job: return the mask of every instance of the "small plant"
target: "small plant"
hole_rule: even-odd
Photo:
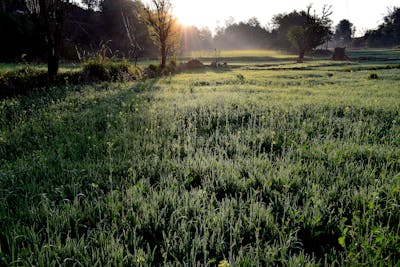
[[[161,75],[161,71],[160,66],[154,64],[150,64],[144,71],[145,76],[148,78],[153,78],[157,77]]]
[[[379,77],[377,73],[371,73],[370,75],[369,73],[368,79],[371,80],[375,80],[379,79]]]
[[[245,82],[245,77],[240,73],[236,75],[236,77],[238,81],[240,84],[244,84]]]

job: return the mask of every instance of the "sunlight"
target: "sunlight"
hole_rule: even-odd
[[[218,14],[216,14],[214,10],[209,7],[211,6],[205,3],[201,5],[197,4],[199,3],[194,3],[190,1],[175,1],[174,4],[173,12],[177,17],[179,22],[187,26],[205,27],[209,27],[210,29],[214,29],[217,23],[218,18]]]

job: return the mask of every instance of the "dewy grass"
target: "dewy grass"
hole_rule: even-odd
[[[35,95],[0,101],[0,265],[23,266],[81,265],[86,266],[155,266],[206,265],[257,266],[288,265],[304,266],[337,265],[341,266],[382,265],[394,266],[399,263],[400,179],[400,100],[398,70],[377,70],[380,80],[366,80],[367,72],[343,72],[341,68],[326,70],[316,68],[312,70],[254,70],[238,69],[222,72],[207,71],[173,76],[139,83],[113,84],[107,83],[85,87],[53,88]]]

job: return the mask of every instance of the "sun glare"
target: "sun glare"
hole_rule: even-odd
[[[173,12],[178,19],[179,22],[187,26],[208,27],[213,30],[217,25],[218,20],[220,19],[224,20],[225,16],[226,15],[221,13],[221,8],[223,8],[222,1],[213,4],[208,0],[203,0],[201,4],[197,2],[193,1],[183,0],[175,0],[174,5]]]

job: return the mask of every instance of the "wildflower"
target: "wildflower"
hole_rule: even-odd
[[[140,264],[144,263],[145,261],[144,257],[142,256],[138,256],[136,260],[137,263]]]
[[[218,267],[227,267],[231,266],[228,261],[224,259],[225,260],[220,261],[218,265]]]

